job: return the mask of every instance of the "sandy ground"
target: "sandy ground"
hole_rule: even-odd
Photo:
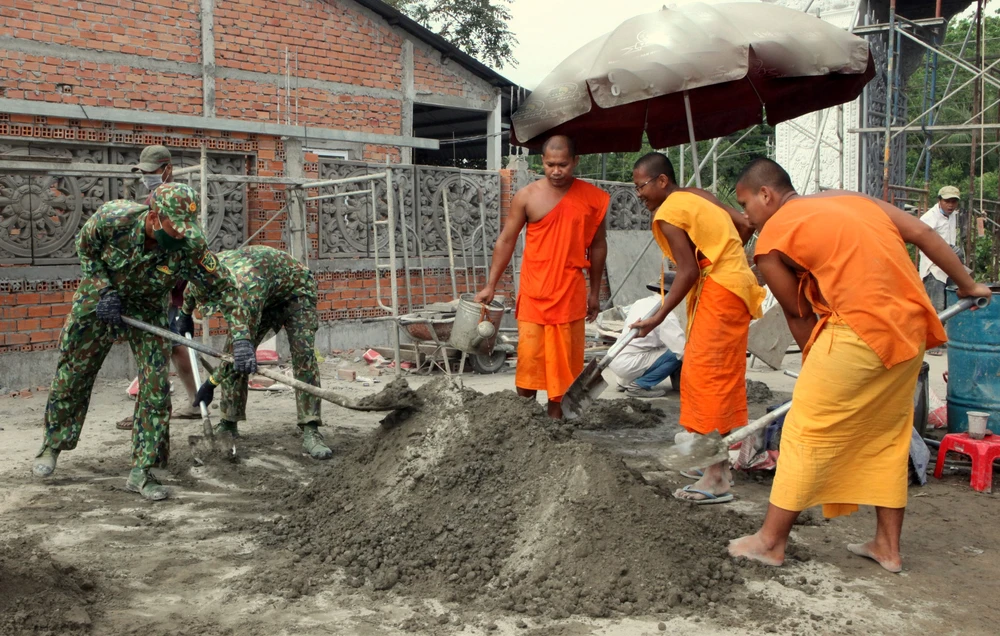
[[[809,557],[781,569],[745,578],[744,599],[768,601],[772,616],[741,619],[739,603],[709,617],[693,611],[598,619],[573,617],[555,620],[498,611],[485,612],[445,599],[417,598],[349,586],[332,562],[328,578],[294,599],[250,587],[256,566],[296,568],[296,557],[286,551],[266,549],[253,533],[230,531],[231,520],[260,517],[262,489],[275,480],[302,484],[340,469],[343,454],[378,426],[379,415],[323,406],[334,459],[319,463],[301,455],[291,392],[252,392],[237,466],[217,459],[195,467],[186,439],[201,423],[181,420],[172,426],[172,467],[160,473],[173,498],[153,504],[123,490],[129,459],[129,435],[113,425],[133,408],[124,382],[97,385],[80,447],[61,456],[56,474],[44,482],[30,476],[30,461],[39,447],[45,392],[27,398],[0,398],[0,634],[65,634],[456,634],[609,635],[675,633],[696,634],[843,634],[886,633],[995,634],[1000,620],[995,573],[1000,570],[1000,507],[995,495],[971,492],[966,475],[956,473],[911,489],[903,538],[904,574],[892,575],[845,551],[845,543],[867,540],[875,527],[873,510],[828,522],[811,510],[792,537]],[[665,490],[688,483],[676,474],[660,472],[632,449],[657,438],[656,429],[586,437],[616,451]],[[724,515],[735,509],[758,523],[765,509],[770,482],[769,474],[739,474],[736,483],[737,500],[727,506],[699,507],[697,515]],[[359,365],[331,358],[322,365],[324,384],[357,398],[381,388],[334,380],[337,364]],[[463,375],[464,385],[485,393],[513,388],[513,372],[490,376]],[[778,391],[790,391],[793,379],[756,367],[747,374]],[[932,388],[943,396],[944,358],[930,358]],[[653,402],[676,414],[676,393]],[[796,369],[799,360],[789,355],[785,367]],[[622,395],[609,388],[604,397],[612,400]],[[427,378],[410,377],[415,388]]]

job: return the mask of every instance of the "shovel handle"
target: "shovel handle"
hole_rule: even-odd
[[[789,411],[792,403],[790,401],[774,411],[743,427],[723,438],[723,443],[728,446],[744,439],[756,433]],[[947,308],[938,314],[939,321],[944,322],[965,311],[974,307],[979,308],[984,308],[990,303],[990,299],[983,297],[976,298],[964,298],[955,304]],[[793,374],[786,371],[789,376]]]
[[[399,407],[365,407],[359,406],[353,401],[328,389],[323,389],[289,377],[277,371],[262,367],[257,370],[258,374],[342,407],[354,410],[371,411],[381,411],[394,410]],[[232,356],[203,343],[193,340],[189,340],[166,329],[123,315],[122,320],[130,326],[201,352],[229,363],[233,362]]]
[[[201,387],[202,383],[198,366],[198,361],[197,356],[194,350],[188,346],[187,349],[192,369],[193,376],[195,380],[195,385],[199,388]],[[209,418],[209,416],[207,408],[204,402],[199,402],[200,411],[203,419]],[[186,333],[185,338],[188,342],[187,344],[194,341],[190,333]]]
[[[985,297],[971,297],[961,299],[955,304],[947,308],[937,315],[939,320],[943,323],[966,310],[970,309],[974,307],[978,309],[984,308],[990,304],[990,299]]]
[[[606,368],[613,360],[639,333],[638,329],[633,328],[626,332],[624,336],[612,346],[598,364],[598,368],[602,370]],[[659,309],[661,305],[654,305],[643,317],[641,320],[646,320],[652,317]]]

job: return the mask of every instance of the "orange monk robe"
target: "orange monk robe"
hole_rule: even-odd
[[[604,218],[610,198],[607,193],[577,178],[561,200],[542,219],[527,224],[516,312],[519,330],[518,357],[515,380],[516,387],[531,390],[545,390],[550,401],[558,402],[583,368],[584,326],[587,310],[587,285],[583,271],[590,266],[587,251]]]
[[[799,511],[822,503],[826,517],[853,513],[859,504],[901,509],[906,506],[908,458],[913,414],[913,396],[924,350],[947,340],[897,228],[878,205],[860,196],[831,195],[797,198],[785,204],[766,224],[755,247],[758,256],[777,250],[805,269],[799,282],[819,321],[804,352],[805,359],[783,427],[780,454],[770,500],[778,508]]]
[[[724,434],[748,422],[746,394],[746,350],[750,320],[761,316],[761,304],[766,294],[749,268],[740,238],[728,212],[698,195],[685,192],[675,192],[667,197],[654,216],[653,233],[664,255],[674,260],[668,241],[656,222],[663,221],[686,232],[700,254],[699,266],[701,273],[699,281],[687,296],[688,331],[681,382],[681,403],[680,424],[688,430],[704,434],[714,431]]]

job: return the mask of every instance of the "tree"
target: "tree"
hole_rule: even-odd
[[[508,6],[514,0],[385,0],[388,4],[408,15],[417,22],[445,38],[470,55],[498,67],[506,65],[516,66],[513,48],[518,42],[507,26],[511,16]]]

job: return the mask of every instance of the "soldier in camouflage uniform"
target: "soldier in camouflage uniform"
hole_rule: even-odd
[[[252,246],[219,253],[218,259],[232,278],[250,322],[251,339],[257,346],[272,329],[276,333],[284,326],[290,346],[294,378],[318,387],[320,380],[314,345],[318,322],[317,311],[317,285],[309,269],[285,252],[267,246]],[[216,385],[222,385],[220,432],[238,435],[237,422],[245,421],[248,389],[245,377],[236,373],[230,364],[224,362],[199,390],[196,402],[211,403]],[[297,418],[303,433],[303,448],[314,459],[328,459],[333,455],[317,428],[321,426],[320,399],[303,392],[296,392]],[[204,289],[188,289],[178,322],[182,329],[197,306],[203,314],[217,312],[218,304]]]
[[[125,338],[129,343],[139,368],[139,389],[134,412],[132,469],[125,487],[151,500],[165,499],[167,491],[150,472],[150,468],[165,465],[169,449],[168,425],[170,408],[168,371],[169,345],[159,337],[124,325],[122,314],[166,328],[166,296],[178,280],[186,279],[217,299],[224,310],[238,351],[239,370],[248,373],[256,370],[254,348],[249,340],[248,319],[225,273],[196,223],[198,208],[195,191],[185,184],[172,183],[159,186],[154,192],[150,207],[124,200],[105,203],[82,227],[76,241],[83,276],[59,341],[60,356],[46,406],[44,442],[32,468],[36,476],[45,477],[54,471],[60,451],[75,449],[84,422],[95,378],[115,340]]]

